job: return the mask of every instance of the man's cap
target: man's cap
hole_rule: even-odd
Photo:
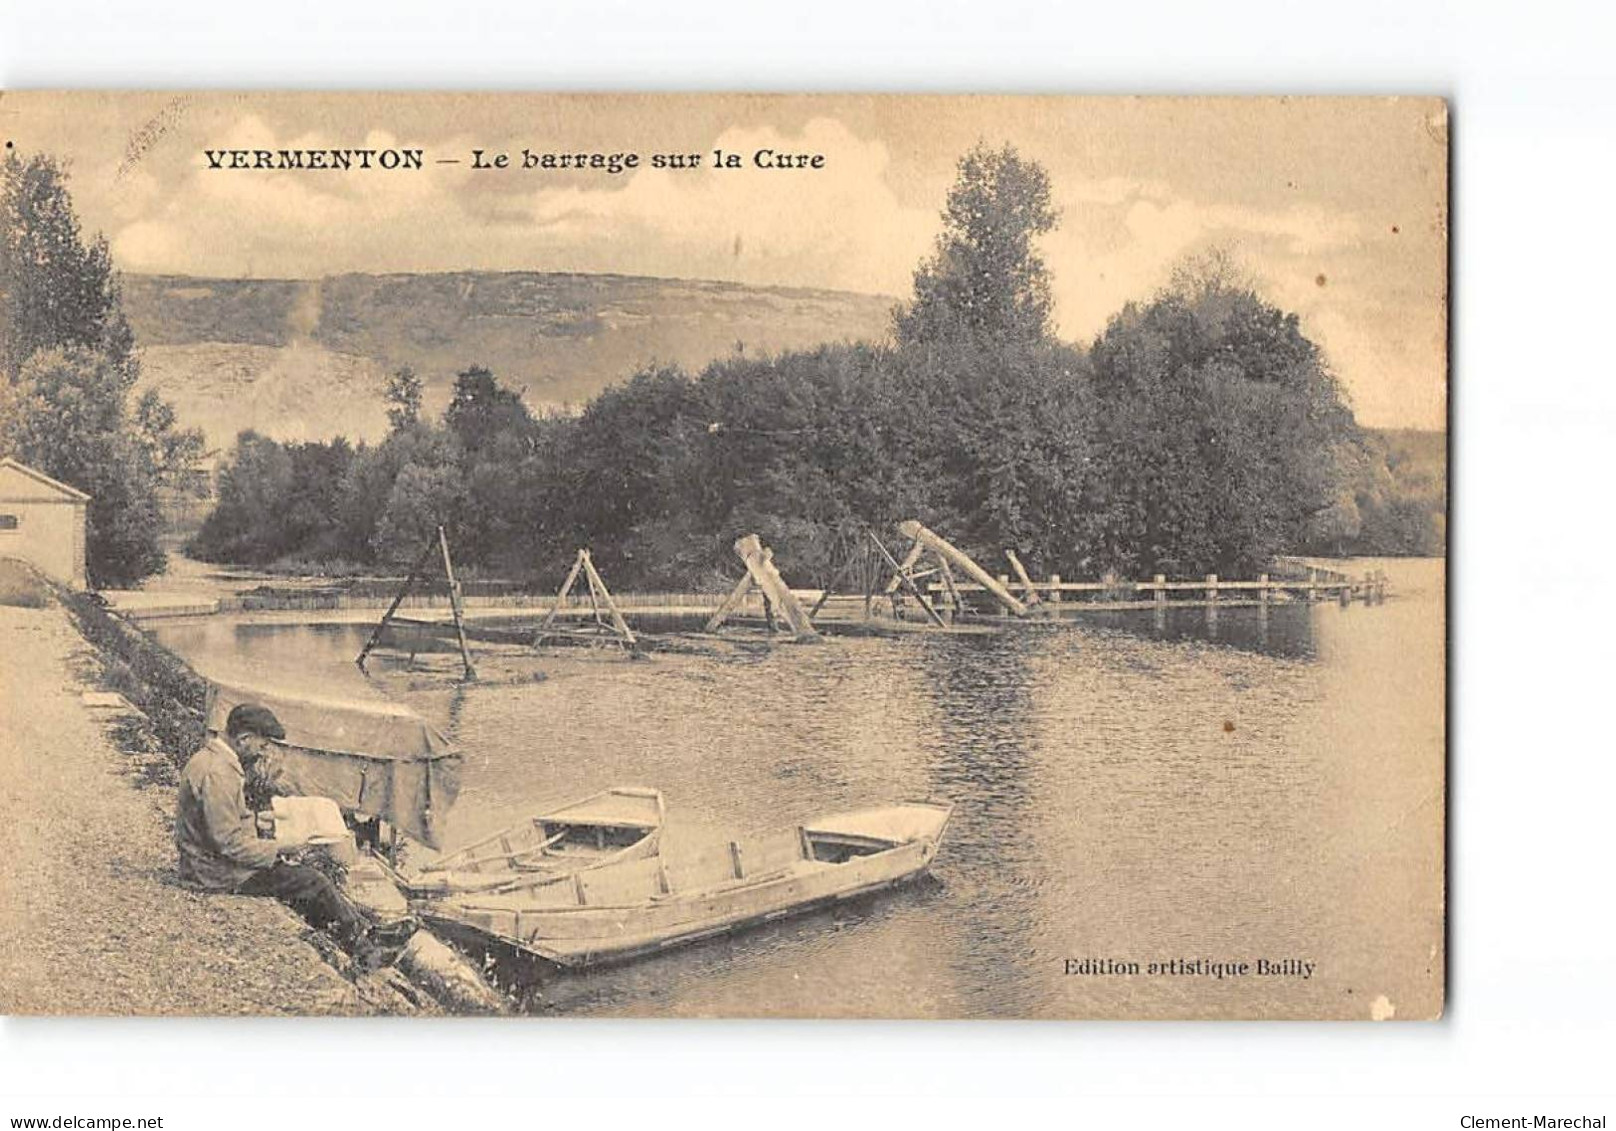
[[[277,740],[285,739],[285,729],[273,712],[259,704],[243,703],[234,707],[227,718],[226,733],[231,736],[251,733]]]

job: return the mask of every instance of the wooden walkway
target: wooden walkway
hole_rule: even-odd
[[[1070,582],[1055,576],[1027,583],[1002,575],[997,579],[1005,588],[1033,606],[1064,617],[1096,612],[1182,608],[1261,606],[1299,601],[1382,602],[1387,594],[1386,576],[1377,572],[1355,577],[1325,567],[1305,566],[1251,580],[1227,580],[1211,575],[1198,579],[1171,579],[1159,574],[1149,580]],[[385,597],[325,591],[307,594],[237,595],[206,599],[176,593],[170,599],[116,610],[138,622],[220,615],[245,623],[374,623],[389,603]],[[614,593],[614,599],[626,619],[706,619],[724,602],[722,593]],[[464,596],[463,613],[466,621],[536,622],[557,605],[554,593]],[[814,617],[814,623],[838,627],[866,619],[863,596],[833,594]],[[441,612],[447,624],[451,601],[446,594],[412,594],[400,604],[398,612]],[[956,582],[955,589],[968,613],[991,603],[984,585]],[[586,596],[576,595],[560,603],[556,616],[569,619],[590,617],[593,611]],[[941,611],[950,612],[945,584],[936,582],[927,585],[927,596]],[[736,615],[762,623],[762,603],[754,596],[737,608]],[[795,590],[800,600],[811,606],[821,595],[818,590]],[[881,609],[871,620],[878,625],[907,623],[894,620]]]

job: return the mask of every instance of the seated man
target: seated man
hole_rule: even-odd
[[[211,737],[187,763],[181,774],[175,830],[181,880],[204,890],[274,896],[298,911],[310,924],[330,934],[367,969],[376,965],[378,952],[368,937],[368,921],[323,873],[310,866],[281,859],[304,846],[258,838],[254,815],[245,802],[246,775],[263,754],[270,739],[284,739],[285,730],[272,712],[257,704],[239,704],[228,714],[225,738]]]

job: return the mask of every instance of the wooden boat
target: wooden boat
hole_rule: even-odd
[[[577,874],[565,880],[499,893],[467,894],[417,905],[417,913],[447,933],[465,939],[506,945],[564,967],[576,968],[618,962],[886,888],[921,875],[934,858],[953,808],[948,802],[907,802],[834,815],[752,840],[737,842],[680,861],[661,857],[628,862]]]
[[[525,820],[424,866],[418,875],[399,878],[410,897],[427,899],[464,893],[515,891],[610,865],[657,856],[665,817],[663,794],[654,789],[616,786]]]

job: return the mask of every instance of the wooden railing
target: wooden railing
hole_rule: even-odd
[[[1375,604],[1384,600],[1388,588],[1384,572],[1370,571],[1355,579],[1344,572],[1310,566],[1303,577],[1274,577],[1266,573],[1253,580],[1228,580],[1211,573],[1200,579],[1169,579],[1164,575],[1156,575],[1149,581],[1113,580],[1068,583],[1056,575],[1028,584],[1001,574],[996,580],[1011,593],[1023,599],[1056,606],[1068,604],[1108,608],[1149,607],[1170,604],[1266,604],[1275,599],[1338,600],[1345,604],[1357,599]],[[954,588],[963,595],[986,594],[986,586],[957,582]],[[947,587],[939,581],[928,585],[929,595],[935,602],[946,597]]]

